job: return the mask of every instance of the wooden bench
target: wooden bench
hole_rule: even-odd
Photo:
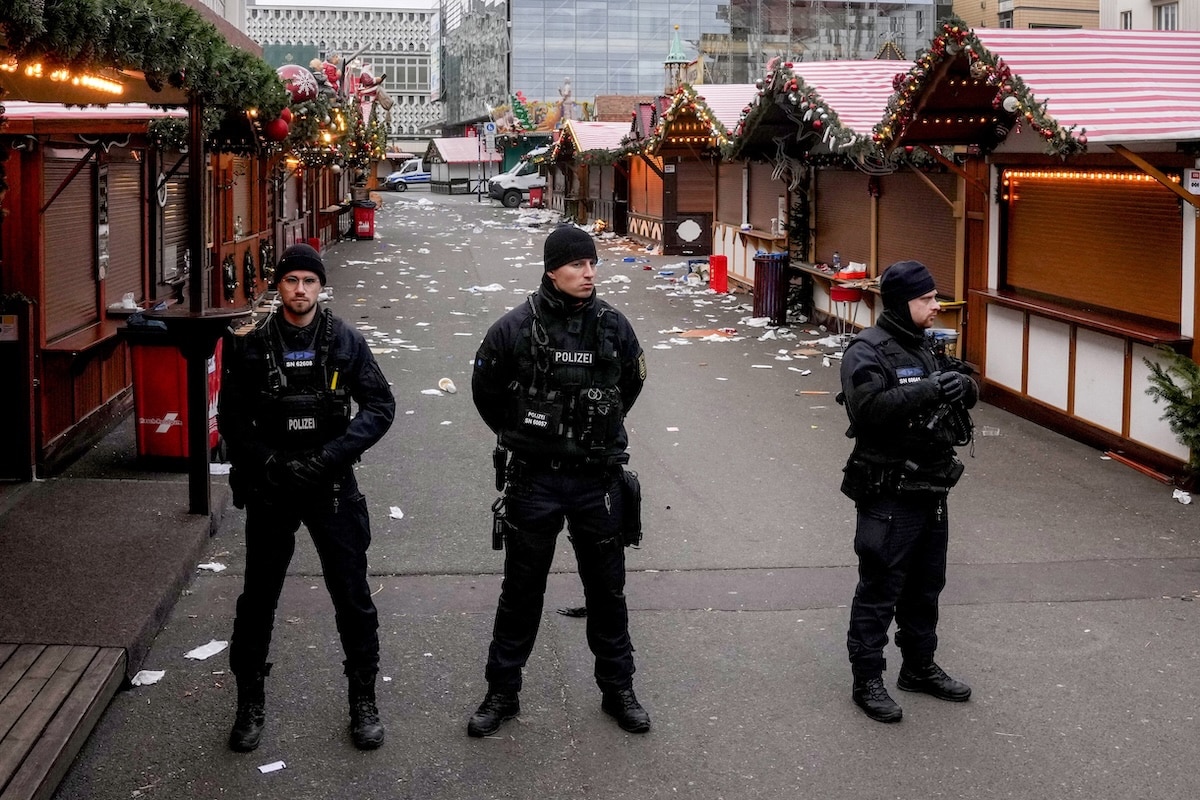
[[[80,749],[123,681],[126,657],[123,649],[83,646],[0,643],[0,800],[44,800],[51,797]]]

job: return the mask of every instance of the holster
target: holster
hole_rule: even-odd
[[[900,470],[896,466],[872,462],[856,455],[852,454],[843,470],[844,474],[841,489],[842,493],[856,502],[871,498],[896,489],[900,478]]]
[[[492,550],[502,550],[504,546],[504,539],[509,525],[506,518],[505,498],[502,494],[491,506],[493,516],[492,533]]]
[[[643,535],[641,513],[642,498],[640,483],[637,473],[626,469],[621,468],[621,490],[623,516],[621,522],[621,535],[624,546],[639,546]]]

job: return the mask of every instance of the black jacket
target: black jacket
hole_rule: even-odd
[[[851,340],[844,353],[841,366],[842,391],[856,444],[851,458],[861,457],[874,464],[901,466],[907,462],[919,466],[919,472],[931,473],[941,470],[954,456],[954,431],[947,429],[954,421],[948,413],[938,422],[936,416],[942,404],[936,382],[929,377],[938,372],[955,371],[969,376],[973,370],[963,362],[935,352],[925,334],[902,324],[889,312],[885,312],[875,326],[864,331]],[[968,380],[967,394],[957,405],[957,413],[964,414],[978,401],[978,389],[973,380]]]
[[[509,449],[523,456],[568,459],[617,456],[625,451],[629,440],[623,424],[618,419],[598,450],[582,447],[576,436],[579,420],[576,412],[565,411],[561,422],[563,433],[533,431],[519,422],[518,415],[523,413],[522,401],[534,384],[558,391],[558,401],[569,402],[588,388],[613,388],[619,397],[621,419],[632,408],[642,389],[646,374],[644,353],[629,321],[609,304],[593,295],[582,303],[575,301],[544,285],[490,327],[476,355],[472,383],[473,400],[483,420]],[[534,347],[535,314],[547,338],[541,351]]]
[[[259,469],[279,448],[279,442],[270,432],[276,421],[267,416],[272,413],[271,366],[270,350],[276,363],[283,357],[282,349],[298,339],[313,340],[314,335],[324,337],[323,332],[295,328],[284,321],[280,315],[272,315],[247,334],[227,336],[223,347],[224,364],[218,415],[219,429],[227,444],[231,465],[250,470]],[[331,314],[320,312],[312,325],[323,325],[322,316],[331,327],[323,362],[315,366],[321,373],[320,383],[328,387],[337,380],[333,389],[344,392],[358,406],[353,416],[330,436],[319,438],[316,448],[330,467],[337,469],[349,468],[370,447],[380,440],[391,426],[395,413],[395,401],[390,387],[362,334]]]

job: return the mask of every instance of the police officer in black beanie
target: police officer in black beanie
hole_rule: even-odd
[[[248,333],[226,337],[218,420],[232,467],[229,480],[236,507],[246,509],[246,563],[243,592],[238,600],[230,651],[230,665],[237,682],[237,715],[229,737],[229,748],[243,753],[258,748],[265,721],[265,680],[271,666],[267,660],[276,609],[301,523],[306,526],[319,555],[345,657],[344,668],[348,679],[351,740],[360,749],[377,749],[385,739],[374,693],[379,661],[378,623],[366,575],[370,531],[366,500],[357,487],[353,464],[390,429],[396,406],[388,383],[361,333],[320,307],[318,298],[327,276],[320,254],[306,243],[287,247],[275,271],[281,307]]]
[[[645,355],[627,318],[595,294],[597,252],[591,235],[570,224],[551,231],[544,244],[544,274],[540,288],[490,327],[476,355],[472,384],[473,398],[481,417],[497,435],[497,484],[505,489],[493,522],[506,550],[503,581],[485,673],[489,690],[467,725],[470,737],[489,736],[520,712],[521,674],[533,648],[543,608],[543,599],[558,534],[567,523],[585,594],[588,643],[596,659],[594,676],[602,694],[601,708],[629,733],[649,731],[651,718],[637,700],[632,685],[634,663],[624,591],[625,577],[624,545],[629,542],[638,498],[626,470],[628,437],[622,420],[641,392],[646,375]]]
[[[896,644],[903,658],[897,685],[901,690],[926,693],[944,700],[967,701],[971,688],[947,675],[933,659],[937,644],[938,599],[945,582],[948,539],[947,495],[964,470],[953,449],[970,441],[972,427],[968,411],[978,400],[978,390],[967,364],[944,354],[925,333],[933,326],[939,309],[933,277],[921,262],[903,260],[888,267],[880,281],[884,310],[875,325],[855,336],[846,348],[841,365],[842,395],[851,424],[847,434],[856,440],[845,469],[842,491],[857,504],[857,523],[854,545],[859,561],[859,579],[852,604],[847,643],[853,676],[852,699],[870,718],[883,722],[900,722],[903,709],[890,697],[882,679],[886,664],[883,653],[893,617],[897,623]]]

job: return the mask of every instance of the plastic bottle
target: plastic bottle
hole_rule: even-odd
[[[832,265],[835,271],[839,270],[841,262],[840,255],[839,251],[834,251],[832,261]]]

